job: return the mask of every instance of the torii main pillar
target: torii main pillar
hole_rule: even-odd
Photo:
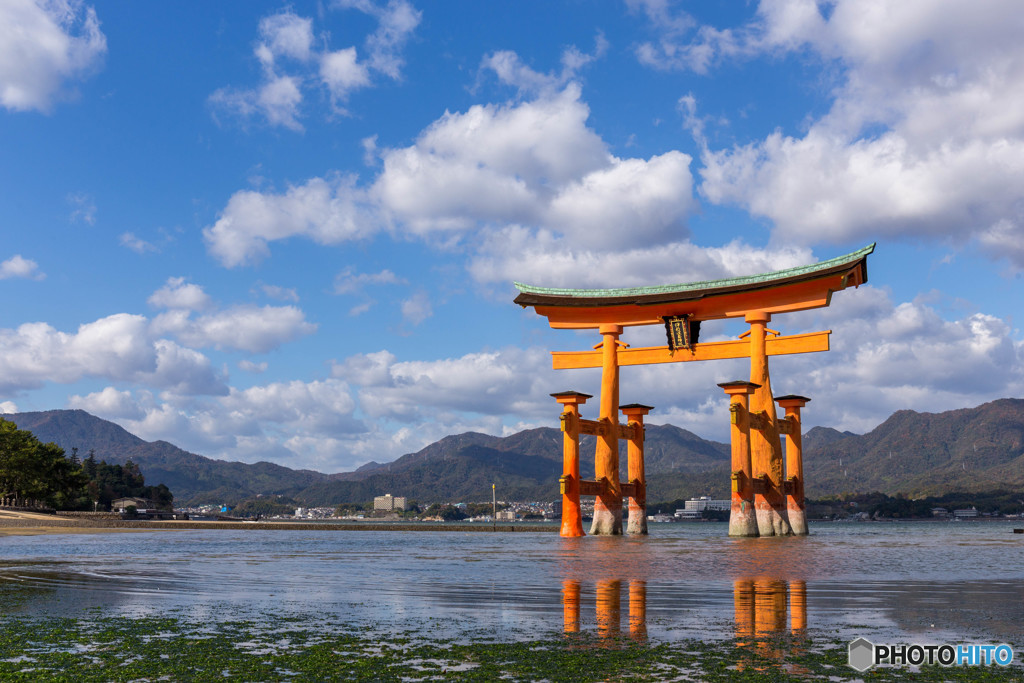
[[[745,321],[750,324],[750,357],[751,361],[750,382],[757,385],[750,398],[750,412],[757,417],[758,428],[750,431],[750,443],[753,478],[762,480],[754,492],[754,504],[757,527],[759,536],[777,536],[790,535],[792,531],[787,517],[783,478],[782,447],[775,405],[771,390],[766,349],[767,324],[771,318],[770,314],[758,311],[745,314]]]
[[[622,491],[619,478],[618,427],[619,389],[618,339],[624,329],[620,325],[608,324],[600,326],[599,330],[603,337],[602,348],[602,377],[599,420],[602,432],[598,434],[595,456],[595,478],[604,484],[602,490],[596,497],[590,534],[595,535],[618,535],[622,533]]]

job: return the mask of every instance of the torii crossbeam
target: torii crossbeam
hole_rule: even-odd
[[[568,289],[537,287],[515,282],[519,293],[514,302],[545,316],[554,329],[597,329],[603,340],[593,351],[552,353],[554,369],[603,368],[598,422],[579,419],[578,407],[591,397],[572,391],[552,395],[564,406],[565,463],[562,481],[564,536],[583,536],[579,495],[596,495],[591,534],[622,534],[623,495],[629,498],[629,532],[646,533],[646,483],[643,472],[643,417],[652,407],[635,404],[619,406],[619,366],[750,357],[750,380],[721,385],[730,397],[733,485],[730,536],[806,535],[799,409],[811,399],[799,396],[779,397],[778,404],[786,410],[786,417],[777,417],[768,370],[768,356],[828,351],[830,331],[784,336],[766,327],[774,315],[829,306],[832,293],[867,282],[867,258],[875,248],[874,243],[853,253],[816,264],[745,277],[665,286],[610,289]],[[751,327],[738,341],[699,343],[699,329],[701,321],[742,317]],[[664,324],[670,341],[668,346],[631,349],[618,340],[625,326]],[[580,433],[597,434],[594,481],[579,479],[578,442]],[[630,439],[630,482],[619,482],[618,438]],[[787,461],[783,464],[781,435],[787,435]],[[619,410],[628,416],[627,425],[618,424]]]

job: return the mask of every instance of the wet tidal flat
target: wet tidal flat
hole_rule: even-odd
[[[492,679],[501,674],[513,680],[761,680],[765,677],[832,680],[1021,680],[1024,634],[1024,536],[1012,534],[1013,523],[818,524],[807,538],[728,539],[724,524],[652,525],[650,537],[563,539],[551,533],[506,534],[380,531],[337,532],[196,530],[125,534],[13,536],[0,539],[0,677],[5,679],[130,680],[219,680],[223,674],[247,680],[322,680],[329,677],[367,680]],[[1014,667],[879,669],[861,675],[846,666],[846,645],[859,636],[876,643],[1009,643],[1016,653]]]

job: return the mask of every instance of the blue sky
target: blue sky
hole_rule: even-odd
[[[147,3],[3,0],[0,9],[0,411],[83,408],[150,440],[163,439],[210,457],[337,471],[410,453],[447,434],[471,430],[500,434],[555,423],[558,407],[547,394],[569,388],[597,393],[599,372],[552,372],[549,351],[589,349],[596,335],[550,330],[543,319],[512,304],[514,280],[549,286],[603,287],[683,282],[756,273],[824,260],[877,241],[866,286],[836,295],[829,309],[775,318],[772,327],[790,333],[832,328],[832,352],[773,360],[774,389],[812,397],[804,421],[863,433],[898,409],[947,410],[1023,393],[1024,367],[1017,315],[1024,248],[1024,16],[1011,1],[894,3],[873,0],[725,2],[495,2]],[[623,369],[622,400],[656,405],[652,418],[725,440],[725,397],[714,384],[746,376],[744,361]],[[660,344],[662,330],[630,328],[623,339],[634,345]],[[708,323],[701,337],[726,340],[743,331],[737,324]]]

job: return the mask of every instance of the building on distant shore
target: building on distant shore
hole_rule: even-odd
[[[142,512],[154,507],[152,501],[142,498],[134,497],[118,498],[111,502],[111,508],[113,512],[126,512],[129,507],[134,507],[137,511]]]
[[[699,498],[691,498],[685,502],[685,510],[694,510],[701,511],[706,510],[731,511],[731,500],[723,499],[724,500],[712,499],[706,495]]]
[[[731,508],[731,500],[724,500],[712,499],[706,495],[699,498],[692,498],[686,501],[684,509],[677,509],[674,515],[676,519],[685,520],[697,520],[702,518],[702,513],[706,510],[729,511]]]
[[[497,521],[510,521],[514,522],[516,519],[516,514],[514,510],[510,509],[506,509],[497,512]]]
[[[980,516],[976,508],[972,506],[972,508],[966,509],[960,509],[954,510],[953,514],[955,518],[963,519],[964,518],[974,518]]]
[[[374,497],[374,511],[405,511],[407,502],[405,497],[395,497],[390,494]]]

